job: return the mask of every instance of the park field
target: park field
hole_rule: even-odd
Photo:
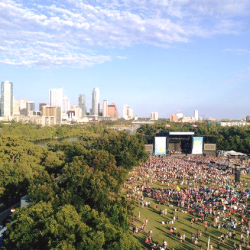
[[[139,201],[135,201],[134,216],[135,219],[133,224],[139,228],[139,232],[133,234],[135,241],[140,244],[141,249],[152,249],[149,244],[145,243],[145,239],[149,236],[149,231],[152,230],[153,234],[152,240],[162,246],[165,239],[168,245],[167,249],[186,250],[200,249],[202,247],[207,248],[209,238],[210,236],[210,243],[213,247],[213,249],[220,249],[225,250],[234,249],[233,247],[234,243],[239,244],[240,242],[241,229],[239,224],[236,229],[236,236],[235,240],[229,239],[225,239],[224,243],[218,245],[220,236],[227,233],[229,231],[224,228],[219,229],[214,227],[211,215],[207,218],[208,224],[207,232],[205,232],[205,228],[203,222],[199,221],[191,225],[191,219],[196,217],[195,214],[184,213],[182,209],[175,206],[162,205],[151,198],[147,197],[143,200],[150,202],[150,207],[142,207]],[[202,233],[198,245],[193,245],[191,238],[191,232],[196,236],[198,228]],[[178,220],[176,220],[174,224],[162,224],[162,221],[172,221],[174,213],[178,216]],[[181,242],[180,239],[177,235],[178,233],[187,235],[185,242]],[[148,222],[145,227],[144,231],[140,231],[140,227],[147,218]],[[175,227],[176,231],[171,236],[170,231],[170,227]],[[162,188],[165,187],[159,184],[154,184],[153,187],[158,188]],[[250,181],[250,175],[243,177],[244,181]],[[166,209],[167,207],[167,215],[162,215],[160,211]],[[179,211],[175,213],[175,209],[179,209]],[[236,217],[239,222],[240,217]],[[140,213],[140,219],[139,216],[139,211]],[[157,205],[157,208],[154,206]],[[246,234],[244,234],[245,238]],[[132,227],[131,232],[132,234]]]

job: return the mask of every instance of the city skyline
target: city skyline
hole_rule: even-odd
[[[13,111],[15,115],[15,102],[18,102],[19,110],[20,114],[27,115],[28,106],[31,102],[33,106],[38,108],[32,108],[33,111],[41,111],[41,105],[45,105],[55,107],[61,107],[62,113],[66,113],[76,107],[80,108],[83,116],[89,115],[94,115],[92,109],[93,109],[93,105],[98,107],[99,114],[102,111],[102,116],[106,117],[103,113],[104,104],[105,106],[106,104],[108,109],[108,100],[100,98],[101,94],[100,89],[96,87],[92,89],[92,94],[90,102],[91,102],[90,106],[86,105],[86,94],[78,94],[77,101],[73,102],[78,104],[72,104],[68,97],[64,95],[63,91],[63,87],[49,89],[49,98],[47,103],[43,102],[35,102],[28,99],[24,97],[19,100],[14,96],[14,92],[13,83],[9,81],[2,81],[2,83],[12,83],[13,107]],[[181,118],[184,116],[187,118],[194,118],[197,122],[199,118],[204,119],[211,118],[215,118],[221,120],[220,118],[213,117],[208,114],[201,114],[196,108],[194,111],[190,110],[186,113],[181,110],[177,110],[169,114],[165,117],[159,116],[157,111],[157,117],[165,119],[171,119],[172,114]],[[145,111],[147,112],[146,116],[138,116],[138,114],[134,113],[134,109],[131,109],[127,104],[123,104],[121,110],[117,109],[120,113],[119,118],[123,118],[127,119],[127,118],[124,112],[124,108],[129,110],[127,111],[132,114],[129,119],[136,116],[142,118],[147,118],[152,116],[153,111]],[[245,116],[238,119],[233,119],[232,117],[228,117],[224,119],[241,120],[245,120]],[[22,107],[22,102],[25,102],[25,108]],[[97,90],[97,104],[95,98],[96,92]],[[112,102],[111,105],[116,105],[116,102]],[[1,95],[0,98],[1,101]]]
[[[150,112],[157,110],[160,117],[167,118],[179,109],[189,116],[197,109],[201,115],[222,118],[240,119],[250,114],[250,102],[248,95],[250,88],[250,36],[249,32],[250,14],[250,2],[246,0],[238,0],[216,1],[212,0],[176,1],[121,1],[117,2],[97,1],[88,1],[84,3],[80,0],[44,1],[38,0],[32,1],[2,0],[0,4],[1,21],[0,70],[1,81],[8,80],[15,84],[14,99],[24,98],[35,101],[36,106],[41,102],[49,103],[47,89],[62,87],[72,104],[78,104],[78,95],[82,93],[86,94],[86,106],[91,108],[91,91],[95,85],[101,89],[103,97],[111,102],[116,101],[120,113],[124,103],[129,103],[138,117],[147,117]]]

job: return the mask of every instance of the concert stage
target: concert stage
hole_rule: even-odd
[[[176,154],[180,155],[185,154],[191,154],[192,152],[193,144],[193,140],[194,132],[170,132],[166,133],[160,133],[155,136],[160,137],[165,137],[166,139],[166,152],[169,154]]]

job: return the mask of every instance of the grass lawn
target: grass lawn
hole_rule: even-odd
[[[135,220],[134,225],[141,227],[143,219],[148,219],[148,223],[145,228],[145,233],[140,233],[134,234],[134,238],[140,243],[142,249],[147,249],[150,247],[144,242],[148,234],[149,230],[153,229],[153,242],[158,241],[162,246],[163,240],[166,240],[168,244],[168,248],[174,247],[174,249],[191,249],[198,249],[202,246],[206,248],[209,235],[214,249],[217,249],[218,238],[222,233],[226,233],[228,231],[225,229],[219,229],[209,226],[205,234],[205,228],[202,222],[194,223],[192,227],[190,221],[193,216],[187,213],[182,213],[181,209],[177,214],[180,219],[173,224],[167,224],[163,225],[161,221],[170,221],[172,220],[175,207],[172,208],[164,205],[158,205],[157,212],[153,207],[154,203],[153,199],[145,198],[151,203],[149,208],[142,207],[137,205],[134,210],[134,214],[137,219]],[[233,242],[240,243],[240,228],[237,228],[237,234],[236,241],[230,240],[225,240],[224,244],[221,245],[220,249],[233,249]],[[169,231],[170,227],[176,227],[177,231],[181,233],[186,235],[186,243],[181,243],[179,238],[175,235],[171,235]],[[196,236],[197,229],[200,229],[202,233],[198,246],[195,246],[191,241],[191,233],[194,233]],[[164,216],[160,214],[160,209],[164,209],[162,208],[167,208],[168,214]],[[139,210],[140,212],[140,222],[138,219]],[[208,222],[211,224],[211,221]]]
[[[140,244],[141,249],[151,249],[149,245],[145,243],[145,238],[150,235],[147,233],[151,230],[153,230],[153,241],[159,243],[162,247],[163,243],[163,240],[166,240],[168,244],[168,249],[181,249],[185,250],[200,249],[201,245],[207,249],[207,245],[209,236],[210,236],[210,244],[212,244],[214,249],[220,249],[224,250],[233,249],[234,242],[238,244],[240,243],[240,235],[241,233],[240,226],[237,227],[236,232],[236,240],[229,239],[225,239],[224,243],[220,245],[220,248],[218,248],[219,237],[224,233],[228,233],[228,230],[224,228],[219,230],[213,227],[212,219],[211,215],[207,220],[210,226],[209,226],[205,234],[205,228],[202,222],[195,223],[191,227],[191,220],[194,216],[188,213],[183,213],[181,207],[176,214],[180,218],[173,224],[162,224],[162,221],[172,221],[174,212],[178,207],[170,207],[166,205],[157,204],[154,199],[146,197],[144,201],[150,201],[150,207],[143,207],[137,203],[134,210],[134,217],[136,218],[133,224],[139,228],[140,228],[143,223],[143,219],[148,219],[148,223],[145,228],[144,232],[134,234],[134,238],[136,242]],[[194,245],[191,240],[191,233],[197,234],[197,228],[202,232],[202,236],[200,238],[198,246]],[[182,236],[185,232],[186,237],[186,241],[182,244],[177,236],[178,231]],[[176,234],[170,235],[170,227],[174,227],[177,229]],[[167,208],[167,215],[160,215],[160,209],[164,209]],[[157,188],[162,188],[163,186],[159,184],[153,186]],[[155,204],[157,205],[157,210],[153,209]],[[245,179],[250,179],[250,176],[245,176]],[[138,216],[140,210],[140,221]],[[241,217],[237,217],[238,222]],[[246,237],[246,234],[243,235]],[[132,227],[131,230],[132,233]]]

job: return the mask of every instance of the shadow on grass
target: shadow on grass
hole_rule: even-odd
[[[154,227],[158,230],[161,231],[164,235],[168,237],[168,233],[162,229],[158,227]]]
[[[160,215],[159,211],[158,211],[151,207],[148,207],[147,209],[156,214]]]
[[[145,243],[144,239],[136,235],[133,235],[135,239],[136,238],[140,243],[140,244],[144,246],[145,248],[150,249],[151,249],[149,244]]]
[[[197,249],[197,250],[201,248],[198,246],[193,245],[192,247],[189,246],[183,243],[181,246],[178,246],[174,249],[179,250],[193,250]]]

